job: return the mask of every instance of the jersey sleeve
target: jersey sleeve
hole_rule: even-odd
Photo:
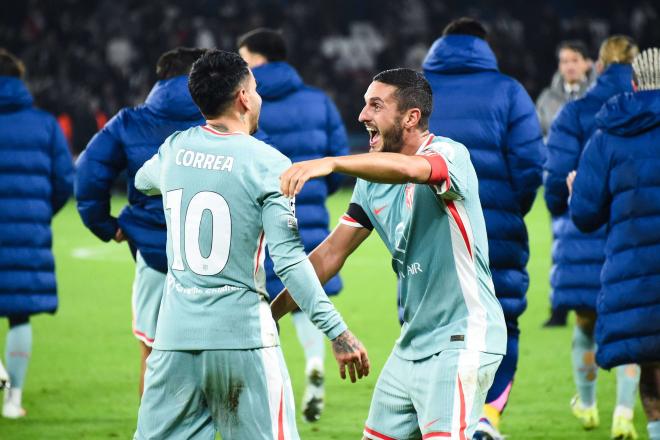
[[[160,149],[152,158],[145,162],[141,168],[138,171],[135,176],[134,184],[137,189],[147,195],[157,195],[161,194],[160,189],[160,176],[161,168]]]
[[[469,166],[469,157],[467,151],[462,145],[444,141],[438,141],[430,144],[426,147],[418,154],[429,162],[431,169],[431,174],[427,182],[433,189],[437,195],[444,199],[459,200],[464,198],[467,185]]]
[[[266,188],[261,202],[262,208],[262,221],[269,252],[274,264],[275,272],[289,291],[293,299],[300,308],[319,329],[330,339],[334,339],[348,328],[342,318],[326,295],[318,278],[305,253],[299,234],[292,200],[285,197],[279,192],[279,176],[292,164],[288,159],[284,158],[271,166],[265,173],[262,183]]]
[[[369,231],[373,230],[373,224],[367,213],[366,205],[364,203],[361,196],[362,195],[361,180],[358,179],[355,185],[352,197],[347,210],[340,218],[340,223],[351,227],[368,229]]]

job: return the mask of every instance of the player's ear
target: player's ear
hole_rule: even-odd
[[[250,105],[248,93],[247,89],[245,87],[241,87],[237,93],[237,97],[238,101],[245,110],[249,110],[250,109]]]
[[[404,128],[413,128],[418,125],[421,118],[421,113],[420,109],[416,108],[408,109],[405,114],[403,119],[404,123]]]

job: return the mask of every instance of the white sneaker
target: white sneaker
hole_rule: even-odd
[[[5,390],[4,398],[4,402],[2,412],[2,416],[6,418],[15,419],[23,417],[26,415],[26,411],[21,405],[22,394],[22,390],[17,388],[9,388]]]
[[[474,440],[504,440],[505,437],[485,418],[481,418],[478,423],[474,434],[472,438]]]
[[[322,362],[315,362],[312,360],[308,365],[306,369],[307,384],[303,398],[303,416],[306,422],[315,422],[319,420],[324,407],[324,374]]]
[[[9,383],[9,378],[8,374],[3,365],[1,361],[0,362],[0,390],[7,388],[9,388],[10,384]]]

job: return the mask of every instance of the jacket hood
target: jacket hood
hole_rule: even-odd
[[[170,79],[158,81],[153,87],[145,101],[145,105],[155,113],[168,119],[179,120],[202,119],[200,111],[193,101],[188,88],[188,75],[182,75]]]
[[[625,93],[615,96],[606,103],[596,116],[596,123],[598,127],[607,132],[620,136],[634,136],[659,125],[660,125],[660,90]]]
[[[285,62],[271,62],[257,67],[252,70],[257,83],[257,90],[260,95],[267,99],[276,99],[289,94],[301,88],[304,84],[301,78],[295,69],[289,64]]]
[[[632,91],[632,66],[629,64],[622,64],[616,63],[609,66],[597,79],[597,80],[585,96],[592,96],[600,99],[604,101],[617,94]]]
[[[4,112],[9,111],[15,111],[22,108],[33,106],[33,99],[24,82],[20,78],[9,76],[0,76],[0,111]]]
[[[465,73],[479,71],[498,71],[497,61],[494,54],[486,41],[480,38],[468,35],[448,35],[440,38],[435,41],[427,54],[422,66],[424,70],[432,72],[443,73]]]

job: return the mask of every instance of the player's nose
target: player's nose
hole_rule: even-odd
[[[358,118],[358,121],[362,123],[370,121],[370,118],[368,114],[367,108],[366,104],[361,111]]]

